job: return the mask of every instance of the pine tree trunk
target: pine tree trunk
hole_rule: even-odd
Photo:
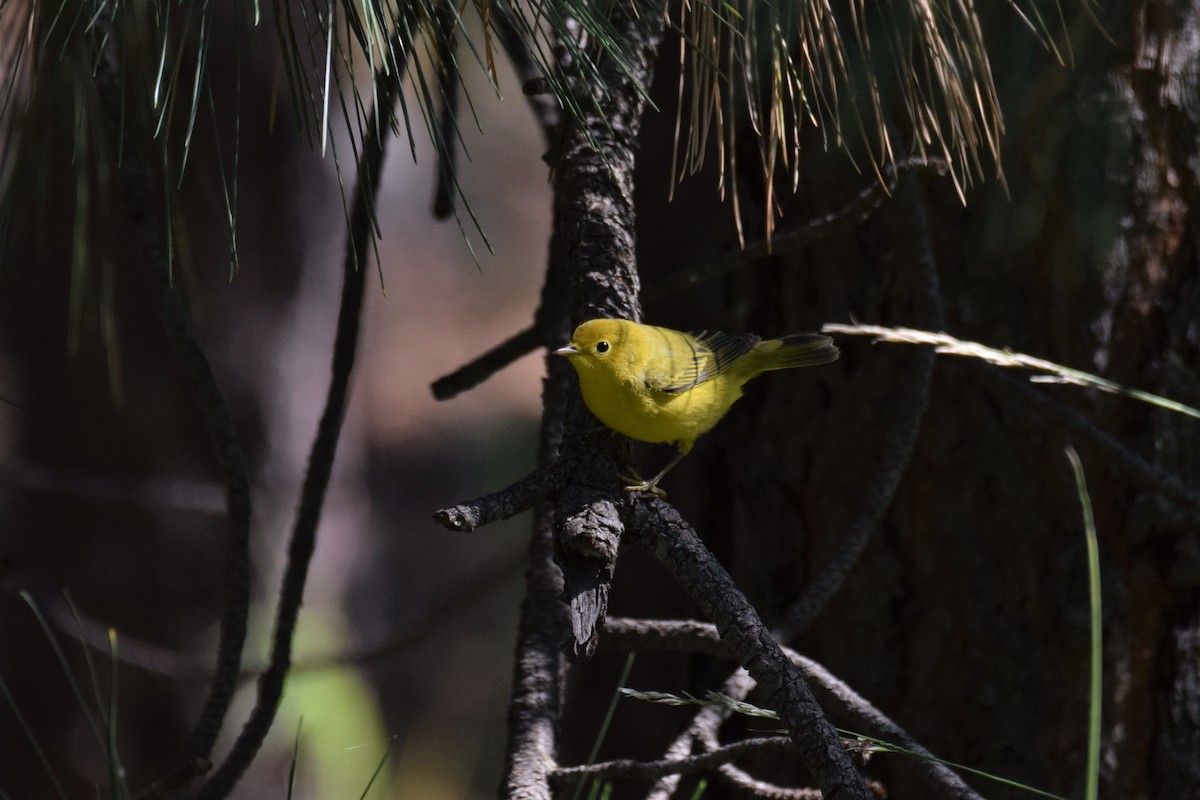
[[[955,357],[939,357],[929,383],[917,348],[842,338],[843,359],[831,368],[765,377],[671,477],[672,499],[708,540],[770,623],[821,575],[856,521],[886,484],[887,464],[905,450],[901,428],[919,418],[921,427],[896,493],[842,587],[796,644],[889,713],[937,755],[1057,793],[1078,796],[1084,781],[1089,643],[1087,571],[1081,507],[1064,447],[1077,448],[1088,480],[1100,541],[1104,633],[1103,782],[1107,797],[1200,797],[1200,685],[1198,681],[1200,428],[1197,420],[1134,401],[1069,386],[1028,384],[1026,375]],[[849,320],[927,328],[1035,355],[1200,406],[1200,285],[1195,234],[1200,165],[1197,9],[1183,2],[1100,9],[1113,43],[1078,9],[1067,9],[1074,66],[1057,66],[1003,8],[992,10],[984,25],[1005,112],[1004,182],[991,178],[967,190],[965,208],[946,177],[905,183],[867,222],[797,252],[787,251],[743,269],[718,289],[646,308],[648,319],[686,327],[707,325],[777,335]],[[784,227],[839,208],[874,179],[816,143],[805,152],[804,179]],[[679,266],[663,257],[703,238],[694,196],[668,220],[656,218],[640,232],[646,283]],[[915,797],[901,759],[884,755],[871,764],[894,797]],[[926,238],[940,284],[941,322],[922,263]],[[971,780],[988,797],[1018,796],[993,784]],[[642,186],[667,183],[660,171],[647,170]]]

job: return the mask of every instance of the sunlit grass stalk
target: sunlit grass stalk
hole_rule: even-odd
[[[1200,419],[1200,410],[1182,403],[1147,392],[1128,388],[1107,379],[1053,362],[1024,354],[990,347],[977,342],[962,340],[947,334],[908,328],[858,324],[850,325],[829,323],[823,326],[822,332],[874,336],[881,342],[933,345],[939,354],[964,356],[979,359],[1000,367],[1034,370],[1046,374],[1030,378],[1035,382],[1068,384],[1093,388],[1155,405],[1168,410]]]

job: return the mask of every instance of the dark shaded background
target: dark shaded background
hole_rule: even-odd
[[[531,356],[459,400],[435,404],[428,383],[530,323],[545,265],[550,193],[538,135],[511,76],[502,76],[503,102],[467,70],[483,134],[465,123],[464,189],[497,253],[475,245],[476,265],[453,222],[431,221],[433,158],[420,137],[416,166],[401,143],[391,147],[380,211],[383,284],[369,293],[362,357],[306,599],[296,672],[270,745],[236,795],[283,794],[297,718],[302,713],[301,796],[336,797],[360,791],[391,739],[392,797],[491,797],[497,779],[526,521],[521,518],[470,536],[447,534],[429,520],[431,510],[509,483],[532,465],[541,364]],[[1200,622],[1197,513],[1071,420],[1075,414],[1196,487],[1196,422],[1124,400],[1060,386],[1028,388],[973,362],[939,359],[918,444],[896,499],[845,586],[799,644],[942,756],[1063,794],[1079,793],[1086,701],[1088,607],[1081,516],[1063,449],[1074,444],[1085,464],[1101,538],[1105,623],[1105,780],[1112,797],[1192,797],[1199,791],[1195,662],[1186,649]],[[66,590],[90,625],[115,627],[127,663],[120,668],[120,749],[135,789],[172,765],[199,706],[223,595],[225,544],[219,485],[199,417],[116,230],[112,232],[111,273],[92,263],[84,294],[110,292],[118,343],[107,349],[97,311],[72,328],[70,226],[51,223],[13,241],[0,295],[0,393],[20,407],[0,406],[0,555],[8,560],[0,595],[0,671],[72,797],[105,780],[103,764],[47,639],[16,592],[26,589],[49,617],[72,628],[61,598]],[[984,21],[1005,116],[1004,182],[987,173],[961,200],[945,178],[920,183],[950,333],[1034,354],[1200,406],[1196,201],[1197,177],[1196,11],[1182,4],[1104,3],[1096,12],[1111,42],[1078,7],[1064,8],[1072,65],[1056,65],[1007,9],[986,10]],[[247,443],[254,478],[257,632],[246,662],[261,665],[282,551],[326,383],[345,221],[330,158],[315,157],[287,123],[265,129],[272,71],[243,71],[240,272],[228,281],[224,229],[200,149],[183,190],[197,212],[179,280]],[[868,486],[915,354],[902,347],[842,339],[843,359],[827,369],[765,377],[668,480],[671,496],[771,623],[831,556]],[[648,319],[676,327],[784,333],[849,319],[921,327],[914,201],[892,200],[863,224],[799,251],[784,251],[688,293],[646,300]],[[710,176],[689,179],[667,205],[677,50],[670,41],[662,49],[654,115],[645,123],[639,177],[639,248],[646,285],[737,243]],[[814,131],[784,227],[840,208],[873,180]],[[583,760],[625,658],[605,655],[571,673],[562,762]],[[645,554],[631,550],[619,563],[611,611],[654,617],[695,613]],[[659,753],[686,712],[622,705],[601,757]],[[680,656],[639,656],[629,684],[642,688],[701,692],[722,679],[728,665]],[[0,785],[11,797],[52,796],[52,787],[16,724],[0,724]],[[328,672],[302,667],[319,655],[364,653],[389,642],[401,650]],[[68,217],[72,163],[63,155],[61,183],[27,188]],[[881,756],[873,767],[905,798],[904,774]],[[74,673],[86,675],[79,647],[60,631]],[[214,50],[214,86],[229,78],[228,53]],[[666,449],[637,448],[638,462],[658,464]],[[989,798],[1018,795],[982,784]],[[232,711],[229,735],[247,708]]]

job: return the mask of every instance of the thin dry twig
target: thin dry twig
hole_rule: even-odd
[[[226,499],[231,545],[227,599],[222,619],[215,670],[208,698],[188,738],[183,767],[165,783],[173,786],[190,781],[208,767],[208,760],[236,689],[246,632],[250,601],[250,561],[249,548],[251,509],[249,478],[237,430],[205,354],[193,332],[186,309],[171,280],[170,250],[164,236],[166,221],[158,219],[160,206],[152,170],[134,137],[134,127],[125,120],[125,65],[121,62],[113,26],[114,9],[104,5],[93,20],[92,40],[102,49],[95,53],[95,83],[110,151],[116,160],[117,178],[126,212],[138,239],[140,268],[156,298],[157,310],[173,346],[187,371],[226,485]]]
[[[507,487],[491,494],[451,507],[440,509],[432,515],[435,521],[452,531],[471,532],[494,521],[506,519],[531,508],[536,502],[557,495],[569,477],[569,463],[557,462],[538,469]]]
[[[933,755],[890,718],[817,662],[785,647],[783,651],[805,675],[822,705],[846,720],[848,726],[921,756],[911,762],[925,783],[925,796],[963,800],[982,800],[953,770],[934,759]],[[715,625],[689,620],[632,620],[621,618],[609,618],[600,647],[610,651],[642,650],[674,650],[720,655],[732,658]],[[716,731],[731,705],[705,705],[692,723],[690,741],[716,741]],[[732,702],[747,696],[755,683],[744,670],[738,669],[718,692]]]
[[[559,767],[552,776],[556,782],[571,783],[589,779],[605,780],[614,779],[651,779],[667,775],[677,775],[708,771],[746,756],[785,753],[795,754],[795,743],[786,736],[774,736],[748,739],[725,745],[704,753],[675,760],[640,761],[625,759],[572,767]]]
[[[758,617],[757,613],[692,529],[669,504],[659,498],[629,497],[623,509],[629,532],[646,544],[716,626],[728,648],[765,691],[768,705],[778,713],[817,784],[830,800],[841,798],[868,798],[871,794],[840,743],[839,736],[818,705],[801,673],[796,669]]]
[[[275,717],[291,662],[291,648],[325,494],[330,477],[348,399],[349,384],[356,355],[366,272],[364,263],[374,231],[373,211],[396,98],[399,91],[399,75],[378,73],[378,105],[372,113],[358,166],[358,181],[348,230],[343,269],[343,289],[333,350],[332,376],[324,409],[312,447],[280,593],[269,666],[259,681],[257,702],[230,752],[197,794],[197,800],[219,800],[230,793],[256,755]]]
[[[507,339],[453,372],[435,381],[431,386],[434,397],[439,400],[450,399],[480,384],[504,368],[532,351],[542,344],[542,339],[535,326],[530,326]]]

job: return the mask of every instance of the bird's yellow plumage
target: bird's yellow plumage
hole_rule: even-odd
[[[574,331],[569,345],[554,352],[567,357],[578,372],[583,399],[591,412],[607,426],[634,439],[655,443],[676,443],[678,455],[654,479],[634,482],[628,489],[660,493],[657,482],[691,449],[696,439],[714,427],[741,395],[744,383],[768,370],[825,364],[837,359],[839,352],[829,337],[816,334],[800,334],[764,341],[755,336],[708,333],[693,334],[621,320],[599,319],[583,323]]]

